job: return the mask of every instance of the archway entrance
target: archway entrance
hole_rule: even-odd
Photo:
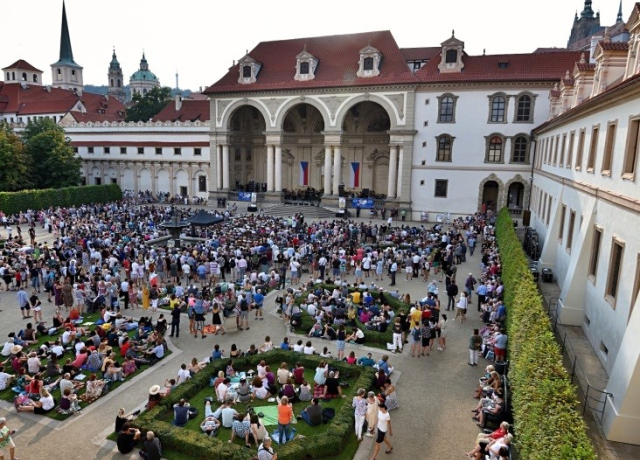
[[[266,123],[259,110],[251,106],[241,106],[232,115],[230,121],[229,176],[229,186],[231,190],[246,191],[266,191],[266,170],[265,137],[263,133],[266,129]]]
[[[499,188],[499,184],[495,181],[489,181],[484,184],[483,190],[482,201],[482,211],[491,210],[495,212],[498,204]]]
[[[525,189],[523,184],[519,182],[515,182],[510,185],[508,190],[507,205],[509,209],[517,209],[521,210],[523,206]]]
[[[387,195],[389,172],[389,147],[390,137],[388,133],[391,123],[388,113],[381,105],[370,101],[363,101],[351,107],[345,116],[343,123],[342,155],[344,159],[342,173],[342,181],[348,194],[355,196],[367,197],[375,195]]]

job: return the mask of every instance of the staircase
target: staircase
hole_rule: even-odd
[[[307,222],[314,219],[335,219],[336,212],[326,208],[314,206],[294,205],[280,204],[268,207],[263,204],[263,214],[271,216],[282,217],[290,217],[297,213],[301,213],[304,215]]]

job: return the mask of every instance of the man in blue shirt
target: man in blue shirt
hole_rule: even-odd
[[[17,298],[18,302],[23,318],[29,318],[32,316],[29,314],[30,310],[30,305],[28,296],[23,287],[21,286],[17,294]]]
[[[481,312],[481,305],[485,303],[486,301],[487,287],[485,283],[482,283],[477,286],[476,292],[478,296],[478,303],[477,310]]]
[[[253,296],[253,301],[255,304],[255,318],[258,319],[263,320],[263,308],[264,296],[261,291],[261,289],[257,289],[257,291]]]
[[[372,367],[375,363],[376,362],[372,359],[372,355],[373,354],[369,353],[364,357],[358,358],[357,365],[360,365],[364,367]]]

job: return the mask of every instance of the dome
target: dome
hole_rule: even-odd
[[[159,80],[156,75],[152,72],[148,70],[138,70],[130,77],[130,81],[154,82],[159,82]]]

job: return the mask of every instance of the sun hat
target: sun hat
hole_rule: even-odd
[[[149,393],[151,395],[155,395],[159,393],[160,391],[160,386],[156,384],[157,385],[154,385],[150,388]]]
[[[12,354],[16,354],[22,351],[23,347],[20,345],[13,345],[10,350],[11,355]]]

